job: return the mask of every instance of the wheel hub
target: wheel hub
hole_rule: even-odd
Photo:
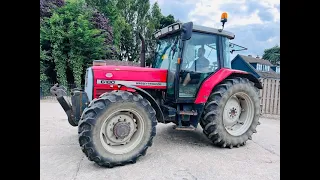
[[[225,109],[224,114],[227,125],[229,123],[233,123],[237,121],[239,118],[241,109],[240,104],[237,98],[236,97],[232,97],[227,103]]]
[[[106,124],[104,133],[103,133],[106,139],[107,144],[110,145],[122,145],[128,143],[133,135],[137,128],[137,123],[136,125],[135,121],[131,115],[127,114],[121,114],[115,116],[109,120]]]
[[[223,123],[225,128],[230,134],[234,136],[238,136],[241,135],[247,131],[251,124],[254,116],[254,107],[253,102],[250,97],[246,94],[241,92],[238,92],[229,99],[226,104],[224,109],[223,116]]]
[[[123,139],[129,135],[131,129],[129,123],[125,122],[119,122],[117,123],[116,123],[113,129],[113,132],[116,138],[118,138]]]
[[[234,107],[230,109],[229,114],[230,117],[233,118],[238,115],[238,112],[236,108]]]
[[[106,150],[115,154],[121,154],[129,152],[138,145],[143,137],[144,131],[144,121],[140,114],[136,111],[131,109],[119,109],[111,114],[107,117],[105,119],[102,125],[100,132],[100,140],[103,146]]]

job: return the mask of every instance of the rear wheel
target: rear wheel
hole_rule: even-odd
[[[248,139],[252,139],[252,134],[256,132],[256,128],[259,124],[260,108],[259,91],[252,82],[245,78],[241,78],[237,78],[227,79],[214,88],[214,90],[210,96],[205,106],[204,112],[200,123],[203,129],[204,134],[216,145],[223,147],[238,147],[245,144]]]
[[[90,160],[93,161],[102,166],[112,167],[118,165],[124,165],[128,163],[134,163],[140,156],[145,155],[147,150],[152,144],[152,140],[156,133],[156,126],[157,122],[156,117],[156,113],[148,101],[139,95],[124,91],[115,91],[105,95],[98,99],[93,101],[85,111],[81,120],[79,123],[79,142],[83,151]]]

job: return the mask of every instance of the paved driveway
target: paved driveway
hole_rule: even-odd
[[[41,126],[40,131],[41,140],[40,147],[40,176],[41,180],[122,180],[134,180],[138,179],[155,180],[166,180],[170,179],[179,180],[250,180],[267,180],[265,179],[275,180],[280,179],[280,121],[272,119],[261,119],[261,125],[257,128],[258,133],[253,135],[253,141],[248,141],[245,147],[229,149],[218,148],[212,145],[202,133],[202,128],[192,132],[178,131],[172,129],[172,124],[158,124],[157,129],[157,133],[152,147],[148,149],[146,156],[139,159],[136,164],[131,164],[110,169],[100,167],[86,159],[78,144],[77,133],[77,128],[69,125],[67,121],[65,113],[58,103],[52,102],[41,102],[40,122]]]

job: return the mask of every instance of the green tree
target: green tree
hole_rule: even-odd
[[[96,9],[105,16],[109,18],[107,19],[111,21],[112,27],[116,25],[118,24],[115,24],[120,22],[116,20],[118,20],[119,12],[117,9],[116,4],[117,0],[86,0],[86,1],[88,5],[89,6],[95,9]],[[115,33],[119,32],[119,28],[112,28],[116,31],[113,32],[113,35],[115,35]],[[113,39],[114,41],[116,40],[114,39]]]
[[[150,9],[150,0],[110,0],[102,1],[90,0],[86,0],[89,5],[98,9],[99,11],[104,13],[110,20],[112,24],[113,28],[113,33],[114,37],[113,40],[114,44],[117,48],[118,52],[118,58],[122,60],[126,59],[130,61],[139,61],[139,56],[141,48],[141,43],[140,39],[138,35],[139,32],[145,37],[147,49],[146,62],[150,62],[153,57],[155,46],[155,41],[153,37],[153,32],[157,29],[163,28],[164,27],[175,22],[173,15],[163,16],[161,10],[157,2],[154,3]]]
[[[263,58],[262,56],[262,58],[269,61],[273,64],[276,65],[280,65],[280,46],[277,45],[271,48],[267,49],[264,50]]]
[[[171,15],[166,16],[162,16],[160,20],[160,28],[163,28],[167,26],[176,22],[173,15],[169,14]]]
[[[64,5],[64,0],[40,0],[40,22],[46,17],[50,17],[52,14],[52,10],[53,10]]]
[[[136,12],[138,7],[136,7],[141,5],[136,3],[137,0],[118,0],[116,6],[118,9],[122,17],[124,17],[127,23],[132,24],[134,23],[137,16]]]
[[[147,40],[146,43],[147,47],[147,51],[146,62],[148,65],[153,61],[155,53],[156,43],[153,33],[155,32],[155,30],[163,28],[175,22],[176,22],[173,15],[163,16],[161,12],[161,10],[157,2],[156,2],[152,5],[151,9],[151,13],[150,11],[148,19],[149,21],[147,27],[148,27],[145,35]]]
[[[141,41],[139,36],[138,33],[141,33],[147,41],[150,37],[147,36],[147,28],[150,21],[149,11],[150,9],[150,4],[149,0],[137,0],[136,3],[136,16],[137,16],[136,20],[133,24],[134,30],[133,28],[135,40],[135,49],[133,60],[140,61],[139,57],[141,49]]]
[[[106,34],[101,32],[101,30],[95,28],[91,21],[93,17],[94,11],[93,9],[88,7],[84,0],[71,0],[66,2],[65,6],[55,10],[50,18],[46,19],[40,29],[40,42],[49,49],[50,55],[55,65],[55,69],[57,74],[57,79],[60,84],[65,85],[67,84],[67,80],[66,73],[67,69],[72,70],[74,81],[77,87],[80,87],[83,76],[84,70],[93,59],[97,59],[106,58],[108,50],[110,49],[109,45],[105,43],[106,38]]]
[[[121,16],[120,12],[117,7],[117,3],[116,0],[109,0],[104,8],[100,8],[102,13],[103,11],[104,13],[110,20],[113,28],[113,32],[114,38],[113,42],[116,47],[118,51],[118,55],[120,52],[120,41],[121,35],[123,31],[127,25],[126,21],[122,15]]]
[[[114,0],[99,1],[93,0],[86,0],[86,1],[90,6],[95,8],[99,10],[100,12],[104,13],[105,16],[108,17],[112,25],[113,31],[113,43],[115,47],[117,54],[116,58],[120,59],[121,60],[128,56],[133,50],[134,49],[132,27],[127,21],[131,20],[130,17],[132,17],[134,12],[135,11],[132,11],[133,8],[131,4],[134,1],[130,0],[122,0],[124,1]],[[125,13],[130,13],[131,14],[127,14]]]
[[[150,23],[152,23],[155,29],[160,29],[161,27],[161,26],[160,22],[163,16],[161,12],[161,10],[157,2],[155,2],[152,7],[151,14],[151,19]]]
[[[85,0],[88,5],[92,7],[94,7],[100,10],[102,10],[102,8],[107,6],[107,3],[111,0]]]
[[[44,63],[44,61],[46,61],[50,60],[50,56],[47,55],[47,51],[43,50],[40,44],[40,83],[41,83],[45,82],[48,78],[45,73],[45,72],[47,68]]]

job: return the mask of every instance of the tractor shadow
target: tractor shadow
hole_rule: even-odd
[[[173,129],[174,124],[168,123],[170,124],[162,125],[159,129],[156,136],[160,136],[158,137],[162,139],[169,143],[180,144],[187,144],[185,145],[204,147],[206,146],[215,147],[211,141],[203,134],[202,129],[199,124],[196,130],[191,130],[193,131],[187,130],[177,130]]]

